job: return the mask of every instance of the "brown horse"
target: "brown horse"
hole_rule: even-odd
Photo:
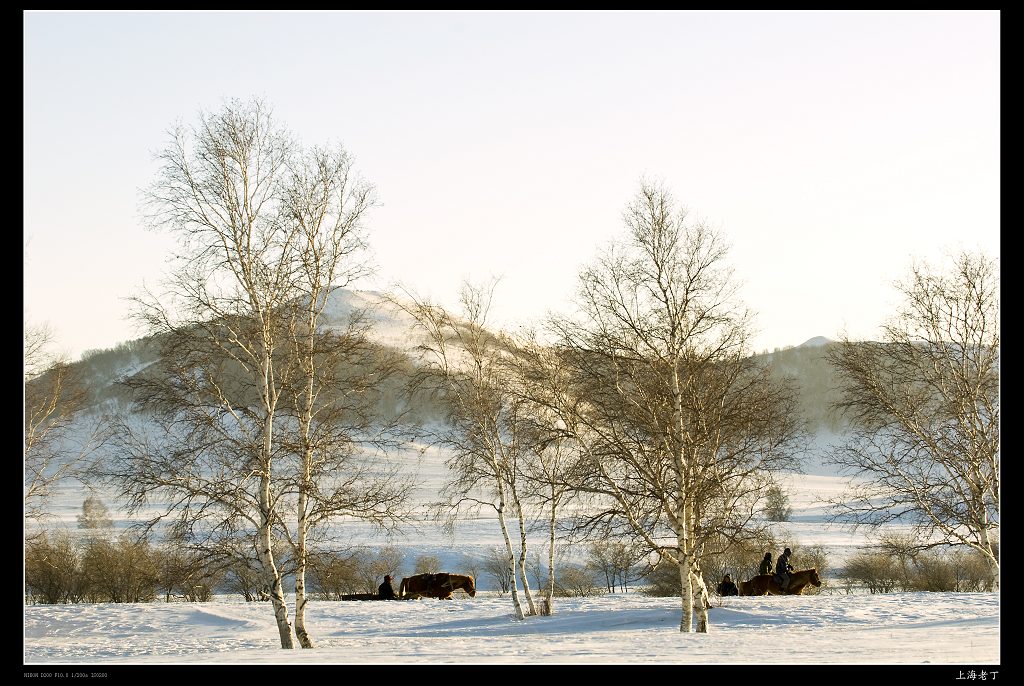
[[[473,577],[469,575],[442,573],[435,574],[420,574],[403,578],[399,590],[399,597],[432,597],[438,599],[452,599],[453,592],[458,589],[462,589],[472,597],[477,594]]]
[[[744,596],[769,595],[792,595],[801,594],[804,588],[810,584],[820,588],[821,582],[815,568],[790,572],[790,583],[786,590],[782,589],[773,575],[768,574],[755,576],[748,581],[742,581],[739,586],[739,595]]]

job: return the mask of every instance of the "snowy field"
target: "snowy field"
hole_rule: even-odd
[[[311,601],[306,619],[318,649],[281,651],[270,603],[245,603],[240,596],[220,596],[208,603],[33,605],[24,607],[24,672],[38,674],[95,665],[110,677],[119,669],[148,671],[152,666],[189,667],[298,665],[328,667],[335,665],[695,665],[905,666],[943,665],[937,677],[953,679],[973,668],[997,669],[1000,662],[1000,594],[908,593],[847,595],[826,577],[826,593],[812,596],[713,599],[709,634],[680,633],[681,604],[679,598],[650,598],[636,592],[595,597],[555,599],[555,614],[515,621],[510,596],[499,597],[486,575],[482,575],[476,599],[459,592],[452,601],[354,602]],[[461,573],[468,557],[479,557],[502,542],[494,514],[483,511],[462,521],[450,537],[428,518],[398,534],[385,535],[356,520],[336,523],[331,539],[348,545],[395,546],[404,550],[407,575],[417,555],[438,556],[445,571]],[[793,542],[795,564],[800,567],[800,546],[820,545],[828,551],[831,567],[840,569],[849,555],[871,542],[866,531],[854,532],[826,521],[825,501],[843,492],[845,481],[811,459],[804,473],[783,478],[793,510],[791,521],[776,525],[778,540]],[[435,497],[446,475],[441,454],[428,449],[421,460],[399,454],[419,483],[416,498],[422,502]],[[86,491],[70,484],[58,490],[51,526],[74,528]],[[110,495],[103,494],[119,529],[131,524]]]
[[[655,664],[710,665],[749,664],[848,665],[998,665],[999,661],[999,594],[901,593],[878,595],[832,595],[714,599],[709,634],[679,633],[680,599],[652,598],[633,593],[590,598],[557,599],[553,616],[514,620],[510,599],[488,592],[471,599],[460,591],[452,601],[312,602],[307,616],[318,646],[315,651],[281,650],[269,604],[228,600],[202,604],[168,603],[35,606],[27,608],[25,620],[25,664],[331,664]]]

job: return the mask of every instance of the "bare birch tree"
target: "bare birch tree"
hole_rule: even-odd
[[[556,351],[538,341],[534,333],[530,340],[522,342],[517,348],[517,355],[509,362],[514,365],[516,382],[510,387],[528,403],[528,419],[524,432],[529,436],[525,442],[531,447],[524,457],[521,467],[526,492],[544,514],[547,535],[548,575],[544,588],[543,613],[549,615],[554,612],[554,598],[557,585],[555,559],[562,506],[572,499],[580,477],[580,455],[572,440],[564,440],[566,425],[553,408],[569,407],[571,403],[567,396],[573,391],[565,384],[565,376],[558,373],[560,358]]]
[[[457,319],[441,308],[408,295],[408,299],[394,299],[395,303],[413,318],[426,340],[420,347],[424,366],[415,383],[421,388],[434,384],[446,399],[450,409],[449,424],[435,435],[435,441],[453,451],[447,462],[453,476],[441,493],[446,499],[437,506],[447,514],[450,527],[464,507],[489,507],[495,510],[505,545],[514,611],[518,620],[537,613],[526,572],[527,548],[527,527],[520,485],[520,462],[530,445],[522,433],[528,420],[526,400],[511,390],[513,379],[507,359],[513,354],[514,344],[505,337],[489,332],[486,325],[493,290],[464,286],[461,297],[465,318]],[[513,541],[508,522],[509,516],[515,519],[519,531],[518,547]],[[517,568],[528,607],[524,612],[516,581]]]
[[[590,473],[575,488],[592,496],[594,509],[580,525],[642,545],[649,553],[678,565],[682,595],[681,631],[691,631],[696,606],[699,632],[708,631],[708,595],[699,566],[714,533],[738,533],[755,518],[757,503],[769,483],[768,472],[791,464],[799,439],[792,389],[771,382],[767,369],[758,367],[748,353],[749,312],[739,303],[731,272],[723,266],[727,251],[718,235],[702,223],[686,224],[686,211],[676,210],[668,190],[645,182],[625,213],[626,240],[610,247],[581,273],[578,303],[582,316],[553,322],[563,360],[557,372],[573,388],[554,409],[565,424],[565,438],[574,442],[589,465]]]
[[[296,227],[294,288],[294,310],[289,318],[288,351],[295,368],[290,375],[289,401],[281,412],[292,419],[293,431],[286,429],[281,442],[294,456],[296,529],[290,539],[296,587],[295,632],[302,648],[314,647],[305,622],[305,580],[309,537],[316,526],[342,514],[356,515],[385,527],[397,519],[409,487],[398,482],[394,468],[381,469],[356,453],[357,447],[383,450],[397,443],[397,424],[378,415],[376,399],[381,384],[397,370],[397,355],[386,352],[367,340],[367,322],[364,311],[352,311],[339,329],[324,330],[325,314],[332,294],[372,271],[365,255],[364,217],[374,201],[372,187],[355,177],[350,156],[342,147],[332,150],[316,148],[292,158],[289,167],[282,206],[284,221]]]
[[[126,418],[111,475],[134,511],[142,510],[155,490],[169,494],[170,506],[150,524],[174,514],[176,536],[209,541],[214,536],[246,535],[253,543],[270,594],[282,648],[293,648],[292,630],[285,601],[275,527],[280,527],[277,510],[275,424],[286,368],[278,354],[287,330],[286,311],[292,297],[294,229],[282,223],[277,207],[283,175],[294,145],[287,133],[275,123],[264,103],[231,101],[218,112],[201,112],[197,127],[175,126],[169,146],[158,155],[160,174],[146,194],[149,225],[175,233],[181,245],[163,294],[136,299],[138,317],[162,340],[161,361],[128,383],[137,394],[136,410],[147,415],[148,425]]]
[[[163,294],[137,299],[138,313],[161,343],[161,360],[127,382],[134,391],[136,415],[122,418],[118,450],[106,471],[135,512],[148,511],[148,527],[170,518],[172,536],[209,550],[230,550],[239,538],[251,542],[268,589],[283,649],[294,646],[282,579],[290,572],[304,578],[308,538],[315,525],[341,513],[385,521],[404,490],[391,485],[386,468],[370,465],[354,446],[370,437],[365,403],[345,399],[363,396],[374,370],[346,365],[364,363],[373,355],[357,327],[340,333],[320,330],[320,319],[332,290],[363,272],[364,264],[348,262],[363,246],[359,223],[371,199],[369,187],[350,183],[350,163],[343,151],[303,153],[260,101],[230,102],[215,113],[201,113],[198,127],[176,127],[169,147],[160,154],[161,173],[147,194],[150,225],[173,232],[182,244]],[[304,621],[305,593],[298,593],[295,631],[302,647],[313,645]],[[149,506],[158,494],[162,505],[154,513]],[[359,377],[360,387],[339,387]]]
[[[881,342],[856,342],[845,337],[829,352],[829,360],[840,371],[843,399],[836,405],[852,423],[851,439],[830,454],[831,462],[866,480],[835,504],[835,516],[874,528],[895,521],[914,521],[916,549],[948,545],[965,546],[979,552],[988,561],[994,586],[998,588],[999,565],[998,544],[1000,505],[1000,358],[998,268],[995,260],[979,254],[961,253],[954,258],[951,270],[941,272],[926,264],[913,266],[909,280],[896,285],[904,300],[897,314],[884,326]]]

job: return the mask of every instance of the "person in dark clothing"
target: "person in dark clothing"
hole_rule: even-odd
[[[718,587],[718,594],[722,596],[734,596],[738,595],[738,589],[731,579],[730,574],[726,574]]]
[[[397,595],[391,583],[392,578],[389,574],[384,577],[384,582],[378,587],[378,597],[381,599],[396,599]]]
[[[764,557],[760,564],[758,575],[772,574],[773,571],[772,556],[770,552],[766,552]]]
[[[779,578],[780,587],[785,591],[788,587],[790,580],[790,576],[789,572],[794,568],[789,563],[789,559],[792,553],[789,547],[786,547],[782,555],[778,558],[776,568],[776,574]]]

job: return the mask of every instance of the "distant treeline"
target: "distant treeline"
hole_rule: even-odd
[[[116,602],[208,602],[217,594],[239,595],[247,602],[269,601],[269,595],[254,560],[206,551],[183,551],[179,547],[97,530],[73,533],[66,531],[38,535],[25,542],[25,598],[27,603],[50,604]],[[833,569],[826,547],[794,544],[798,568],[816,567],[824,582],[821,589],[809,587],[805,595],[829,590],[843,592],[976,592],[992,590],[985,560],[977,553],[943,548],[923,551],[902,549],[898,541],[885,540],[850,557],[843,569]],[[577,561],[568,561],[570,549],[560,548],[555,571],[555,597],[582,597],[631,591],[653,596],[680,596],[678,567],[669,563],[651,567],[623,542],[603,541],[588,544]],[[315,551],[310,558],[308,590],[314,600],[340,600],[344,594],[375,593],[385,574],[398,579],[406,574],[443,571],[437,557],[421,555],[408,565],[406,552],[394,547],[355,546],[345,551]],[[702,571],[707,587],[715,589],[726,573],[736,582],[756,576],[764,551],[778,549],[779,542],[770,537],[731,546],[707,559]],[[511,582],[502,549],[496,548],[480,555],[467,555],[459,564],[459,573],[468,573],[500,593],[508,593]],[[533,586],[539,589],[548,583],[548,568],[535,553],[527,565]]]

